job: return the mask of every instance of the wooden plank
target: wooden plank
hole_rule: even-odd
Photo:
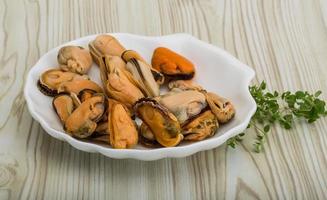
[[[327,70],[325,66],[327,62],[326,1],[287,0],[283,1],[241,0],[224,1],[220,0],[136,1],[128,0],[106,0],[35,1],[5,0],[0,2],[0,111],[0,199],[81,199],[210,199],[327,199],[327,134],[327,120],[323,119],[312,125],[299,122],[294,130],[287,131],[274,127],[269,137],[264,153],[258,154],[252,152],[252,139],[255,133],[251,130],[245,140],[244,144],[235,150],[228,148],[224,145],[215,149],[179,159],[163,159],[158,161],[144,162],[133,160],[114,160],[98,154],[92,154],[79,151],[66,144],[47,135],[37,122],[33,121],[27,110],[23,96],[24,76],[41,55],[57,45],[75,38],[102,32],[127,32],[145,35],[160,35],[178,32],[185,32],[225,49],[255,69],[257,73],[255,83],[265,79],[270,89],[283,90],[305,89],[312,91],[319,89],[323,91],[325,99],[327,92]]]

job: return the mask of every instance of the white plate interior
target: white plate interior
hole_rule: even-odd
[[[30,112],[35,120],[37,120],[46,131],[54,137],[68,142],[73,146],[78,149],[90,152],[99,152],[107,156],[115,158],[133,158],[143,160],[153,160],[165,157],[181,157],[189,155],[199,151],[213,148],[223,143],[229,138],[243,131],[246,127],[251,117],[255,113],[256,105],[248,90],[249,83],[255,74],[253,70],[226,52],[218,48],[203,42],[187,34],[177,34],[159,37],[150,37],[140,36],[129,34],[118,33],[112,34],[128,49],[132,49],[138,51],[150,64],[153,50],[160,46],[167,47],[181,54],[191,60],[196,65],[196,75],[194,80],[209,91],[216,93],[231,100],[234,104],[236,108],[236,114],[233,120],[219,128],[215,136],[199,142],[184,142],[177,147],[150,149],[138,144],[134,149],[125,149],[119,150],[113,149],[108,145],[85,142],[71,137],[64,133],[62,126],[52,107],[52,98],[44,95],[37,89],[37,82],[41,73],[48,69],[57,67],[57,54],[60,47],[68,45],[76,45],[88,48],[88,43],[94,39],[97,35],[88,36],[69,42],[51,50],[43,56],[38,61],[28,74],[24,92]],[[89,73],[92,80],[102,85],[100,80],[99,69],[94,63]]]

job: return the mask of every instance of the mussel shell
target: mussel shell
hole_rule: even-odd
[[[48,87],[47,86],[42,84],[40,80],[38,80],[37,85],[37,86],[40,92],[41,91],[44,95],[49,96],[56,96],[54,95],[58,94],[57,89],[52,89]]]
[[[162,71],[161,73],[165,75],[164,76],[168,79],[166,80],[189,80],[193,78],[195,74],[195,72],[189,73],[182,74],[184,73],[182,73],[168,74]]]
[[[100,142],[108,144],[110,144],[110,135],[108,134],[98,133],[100,132],[95,132],[87,139],[89,139],[93,141]]]

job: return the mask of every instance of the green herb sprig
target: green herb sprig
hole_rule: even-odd
[[[249,90],[257,105],[257,109],[250,122],[247,128],[253,127],[256,131],[256,136],[254,144],[254,152],[261,152],[271,127],[276,124],[278,124],[283,128],[288,129],[292,128],[296,119],[305,119],[308,123],[312,123],[321,117],[327,116],[326,105],[325,101],[319,98],[321,91],[317,91],[313,95],[306,91],[298,91],[294,93],[287,91],[280,94],[278,91],[271,92],[267,91],[265,82],[261,82],[260,85],[249,86]],[[243,140],[245,133],[242,133],[232,138],[227,141],[228,146],[235,148],[237,144]]]

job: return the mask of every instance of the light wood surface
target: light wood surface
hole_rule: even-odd
[[[271,132],[263,154],[252,153],[253,130],[248,133],[243,145],[234,150],[225,145],[181,159],[166,159],[150,162],[131,160],[114,160],[98,154],[85,153],[51,137],[32,119],[27,109],[23,95],[24,79],[28,71],[39,58],[50,49],[66,41],[91,34],[106,32],[126,32],[147,35],[161,35],[179,32],[189,33],[203,40],[225,49],[256,70],[257,75],[253,84],[265,79],[270,89],[282,90],[289,89],[322,90],[325,100],[327,95],[327,0],[196,0],[124,1],[90,0],[24,0],[0,0],[0,199],[174,199],[327,199],[327,120],[323,119],[310,126],[300,121],[292,131],[286,131],[276,127]]]

